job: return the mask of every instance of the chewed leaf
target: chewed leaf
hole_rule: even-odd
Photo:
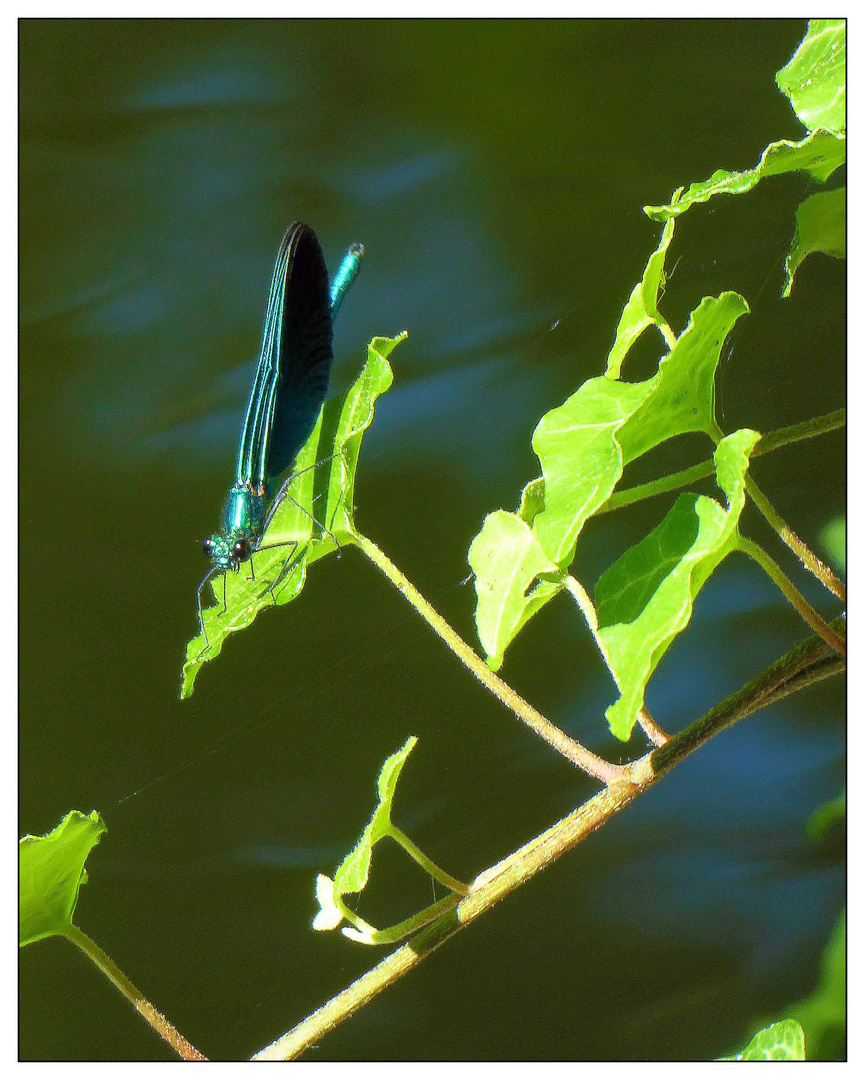
[[[846,258],[846,187],[827,192],[818,192],[804,201],[796,210],[796,233],[790,253],[785,263],[786,283],[781,295],[786,298],[790,295],[796,270],[809,254],[820,252],[839,258]]]
[[[379,801],[359,841],[338,868],[332,880],[324,875],[318,874],[316,889],[319,910],[312,923],[315,930],[335,930],[344,919],[349,925],[341,930],[346,937],[366,945],[387,945],[403,939],[445,914],[452,914],[460,897],[466,895],[469,888],[435,865],[391,820],[391,805],[399,777],[408,755],[418,741],[411,736],[399,751],[387,758],[380,771],[377,785]],[[343,899],[346,894],[361,892],[368,882],[373,848],[386,835],[395,841],[436,880],[440,881],[451,891],[450,895],[391,927],[379,930],[358,916]]]
[[[350,543],[355,534],[353,498],[356,468],[363,433],[372,422],[376,399],[392,385],[393,375],[387,358],[396,346],[408,337],[407,331],[393,338],[377,337],[368,345],[368,358],[363,370],[353,386],[344,397],[332,443],[334,457],[330,468],[327,492],[327,529],[339,539]]]
[[[471,544],[468,559],[475,574],[475,585],[477,596],[476,623],[480,640],[486,652],[489,664],[494,670],[500,666],[505,649],[525,622],[563,587],[560,583],[542,581],[527,596],[527,592],[539,573],[548,572],[558,574],[558,568],[544,553],[531,527],[519,516],[500,510],[487,516],[481,531]]]
[[[634,288],[624,309],[617,328],[615,341],[607,360],[606,375],[617,380],[620,375],[622,362],[633,344],[648,327],[659,324],[661,320],[657,308],[659,290],[664,281],[664,266],[666,253],[673,236],[675,219],[670,216],[665,223],[657,249],[650,256],[641,280]],[[676,202],[683,189],[679,189],[673,196],[672,203]]]
[[[544,415],[531,440],[544,476],[525,486],[517,515],[502,510],[489,515],[470,549],[469,561],[475,573],[477,597],[476,624],[491,667],[498,668],[508,645],[527,622],[562,588],[561,574],[571,563],[584,522],[608,500],[623,472],[624,465],[666,440],[694,430],[716,435],[714,379],[724,341],[738,318],[748,310],[745,300],[730,291],[716,298],[706,296],[691,314],[688,325],[659,365],[657,374],[641,383],[628,383],[604,376],[588,380],[561,406]]]
[[[808,32],[788,64],[776,73],[776,82],[779,88],[789,99],[798,117],[808,131],[821,129],[837,133],[846,131],[846,27],[843,19],[817,19],[809,21]]]
[[[378,781],[379,801],[368,824],[355,847],[340,864],[334,876],[335,891],[338,896],[360,892],[367,883],[373,847],[383,837],[388,834],[391,822],[391,806],[397,781],[408,755],[417,743],[417,737],[410,737],[399,750],[387,758],[381,769]]]
[[[804,1033],[800,1024],[796,1020],[785,1019],[759,1031],[742,1052],[732,1056],[715,1059],[721,1061],[802,1061],[806,1060],[805,1052]]]
[[[372,421],[375,400],[392,383],[392,373],[386,357],[408,335],[404,333],[394,338],[376,338],[369,344],[367,362],[350,390],[326,402],[311,435],[296,458],[293,473],[258,549],[237,571],[215,574],[202,593],[202,621],[206,632],[189,641],[180,698],[190,697],[199,668],[219,654],[226,637],[249,626],[263,609],[292,602],[303,590],[308,566],[345,544],[354,543],[353,508],[354,479],[363,433]]]
[[[653,220],[662,221],[681,215],[694,203],[703,203],[720,194],[742,194],[750,190],[764,178],[794,171],[805,171],[818,182],[824,182],[846,159],[846,141],[826,131],[816,131],[799,142],[783,140],[770,144],[764,151],[759,162],[753,169],[737,172],[718,170],[707,181],[692,184],[678,201],[663,206],[643,206],[644,213]]]
[[[84,864],[90,852],[108,828],[96,810],[89,815],[72,810],[53,831],[42,837],[27,835],[19,841],[19,945],[24,945],[52,935],[65,933],[71,925],[80,887],[87,879]]]
[[[746,301],[736,292],[726,292],[717,297],[704,297],[690,315],[688,324],[667,356],[660,361],[657,375],[646,383],[652,391],[621,427],[617,437],[626,464],[668,439],[690,432],[703,432],[712,437],[718,429],[715,419],[715,377],[723,344],[739,317],[749,311]]]
[[[622,555],[601,577],[594,592],[600,637],[621,696],[606,712],[612,734],[627,742],[643,702],[646,683],[676,636],[689,622],[694,600],[713,569],[736,545],[738,519],[746,496],[744,482],[750,454],[760,437],[757,433],[743,428],[722,440],[715,452],[717,482],[727,497],[727,510],[709,497],[683,493],[657,529]]]

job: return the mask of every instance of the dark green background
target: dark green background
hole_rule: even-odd
[[[537,472],[529,436],[540,415],[602,369],[619,314],[659,233],[639,209],[720,168],[750,168],[767,142],[802,132],[773,78],[805,33],[805,21],[26,21],[21,24],[21,832],[44,833],[72,808],[101,810],[110,830],[91,858],[77,918],[177,1027],[212,1058],[247,1057],[370,967],[382,954],[310,929],[315,873],[332,871],[368,818],[378,765],[412,733],[420,737],[397,795],[397,820],[441,865],[466,880],[577,805],[594,789],[485,693],[356,551],[314,566],[303,598],[232,639],[187,703],[177,699],[185,641],[196,631],[195,590],[207,566],[197,543],[218,523],[254,361],[273,256],[285,224],[299,217],[316,227],[332,268],[351,240],[367,244],[368,259],[336,325],[335,389],[354,378],[371,335],[411,331],[392,358],[396,378],[362,450],[356,519],[466,638],[475,641],[465,554],[487,511],[516,505],[520,487]],[[843,695],[836,681],[783,703],[719,738],[598,835],[507,901],[329,1037],[309,1056],[321,1059],[708,1059],[741,1045],[751,1026],[812,988],[820,951],[844,895],[839,852],[803,839],[805,818],[843,784]],[[772,430],[844,404],[844,264],[817,256],[803,266],[789,301],[778,300],[795,206],[814,187],[793,176],[689,212],[678,227],[664,309],[677,330],[701,296],[738,288],[751,304],[721,370],[722,427]],[[679,729],[803,637],[804,627],[752,564],[732,558],[703,590],[690,632],[671,650],[649,690],[648,706],[666,728]],[[54,939],[22,952],[22,1059],[169,1059],[171,1054],[70,945]],[[576,614],[564,598],[546,608],[509,651],[502,675],[556,723],[617,760],[643,751],[613,743],[602,719],[613,689]],[[844,504],[842,433],[760,459],[756,478],[807,543]],[[665,513],[674,497],[589,523],[574,569],[586,585]],[[384,851],[363,913],[392,922],[431,900],[429,881]],[[627,478],[634,482],[707,456],[697,438],[664,450]],[[627,376],[644,378],[660,349],[647,338]],[[745,527],[765,540],[763,525],[749,513]]]

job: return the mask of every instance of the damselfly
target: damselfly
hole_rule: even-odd
[[[292,478],[278,488],[279,479],[290,467],[311,433],[327,393],[332,356],[332,320],[358,271],[364,250],[362,244],[351,245],[329,288],[325,259],[316,235],[310,227],[298,222],[288,226],[278,251],[271,282],[260,351],[241,435],[234,485],[228,495],[221,531],[204,541],[204,550],[213,564],[198,588],[198,608],[203,634],[207,641],[201,606],[201,589],[216,573],[237,569],[261,548],[261,542]]]

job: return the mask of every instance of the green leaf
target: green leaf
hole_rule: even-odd
[[[550,411],[541,419],[532,437],[532,446],[540,461],[544,478],[544,510],[534,518],[534,528],[541,546],[551,560],[562,568],[570,564],[579,534],[586,520],[605,503],[622,474],[624,461],[621,447],[616,437],[619,430],[655,390],[657,377],[639,384],[626,383],[601,376],[586,381],[563,405]]]
[[[623,466],[667,439],[692,431],[702,431],[712,436],[718,431],[714,416],[714,379],[723,342],[738,318],[749,309],[740,294],[728,292],[716,298],[706,297],[691,314],[688,325],[667,356],[662,359],[656,375],[641,383],[623,383],[604,376],[589,380],[561,406],[547,413],[538,425],[531,440],[544,474],[544,509],[533,521],[542,550],[562,569],[572,561],[578,536],[587,518],[606,502],[622,474]]]
[[[390,388],[394,377],[387,358],[399,343],[407,338],[407,331],[394,338],[376,338],[368,345],[368,359],[358,379],[345,397],[332,443],[334,456],[329,472],[327,495],[327,522],[329,531],[341,541],[351,543],[357,534],[353,518],[355,476],[362,437],[373,420],[375,404],[377,397]],[[322,544],[332,544],[332,540],[324,535]]]
[[[560,575],[572,561],[580,532],[587,519],[605,504],[622,475],[624,465],[665,440],[690,431],[703,431],[714,437],[718,430],[714,416],[714,380],[723,342],[738,318],[749,309],[743,298],[732,291],[717,298],[706,297],[691,314],[687,327],[661,362],[656,375],[641,383],[626,383],[604,376],[588,380],[561,406],[544,415],[531,439],[544,475],[525,487],[517,515],[502,510],[488,516],[469,553],[477,594],[476,623],[491,668],[499,668],[506,648],[530,618],[564,587]],[[532,587],[539,574],[543,579]]]
[[[665,280],[664,266],[666,253],[673,236],[674,219],[670,218],[665,222],[659,245],[649,258],[642,279],[634,288],[624,309],[617,328],[615,341],[607,360],[606,375],[617,380],[620,376],[622,362],[633,344],[650,325],[662,325],[663,321],[657,309],[658,293]],[[673,196],[672,202],[676,203],[683,189],[679,189]]]
[[[397,782],[408,755],[417,743],[417,737],[409,737],[400,749],[386,759],[380,771],[377,785],[379,800],[370,820],[354,849],[346,856],[335,873],[334,882],[336,892],[341,896],[347,893],[359,893],[367,884],[373,848],[378,841],[390,833],[391,825],[391,806]]]
[[[48,936],[66,933],[71,925],[80,886],[88,880],[84,864],[91,850],[108,828],[96,810],[87,815],[72,810],[51,833],[40,837],[29,835],[19,841],[19,946],[25,945]]]
[[[819,192],[806,199],[798,208],[796,214],[796,231],[792,247],[785,264],[786,283],[781,295],[787,298],[791,291],[795,272],[808,255],[815,252],[821,252],[839,258],[846,258],[846,187],[827,192]]]
[[[816,19],[809,21],[807,34],[788,64],[776,73],[776,82],[779,88],[789,99],[798,117],[809,132],[819,129],[840,133],[846,131],[846,32],[845,21],[841,19]]]
[[[764,151],[758,164],[753,169],[737,172],[718,170],[707,181],[692,184],[679,200],[663,206],[644,206],[643,210],[649,218],[660,222],[681,215],[693,204],[706,202],[718,194],[742,194],[750,190],[764,178],[793,171],[805,171],[818,182],[824,182],[846,159],[846,143],[844,139],[823,131],[816,131],[799,142],[783,140],[770,144]]]
[[[382,767],[378,781],[379,802],[359,841],[338,867],[333,880],[322,874],[317,876],[316,889],[319,910],[313,921],[313,928],[320,931],[337,929],[343,920],[351,924],[341,930],[344,936],[366,945],[386,945],[401,940],[444,915],[452,915],[459,898],[467,894],[469,888],[435,865],[391,820],[391,806],[397,782],[407,757],[417,742],[416,737],[410,737],[399,751],[387,758]],[[450,895],[391,927],[380,930],[366,922],[347,906],[343,898],[347,894],[361,892],[368,882],[373,849],[376,843],[389,835],[420,865],[451,891]]]
[[[481,532],[474,538],[467,558],[474,572],[477,597],[476,622],[479,638],[486,652],[488,665],[495,671],[501,664],[505,649],[528,619],[564,586],[558,582],[541,582],[527,596],[527,591],[538,574],[544,572],[558,573],[558,567],[546,556],[530,526],[518,515],[501,510],[486,516]]]
[[[833,568],[843,574],[846,568],[846,514],[836,515],[821,528],[819,535],[819,542],[826,553]]]
[[[618,437],[626,464],[668,439],[690,432],[703,432],[712,437],[717,435],[714,382],[723,344],[739,317],[750,311],[746,301],[737,292],[726,292],[717,297],[704,297],[690,315],[688,324],[667,356],[660,362],[657,375],[647,383],[652,391],[621,427]]]
[[[713,569],[736,546],[737,524],[745,498],[744,482],[749,456],[760,437],[757,433],[743,428],[722,440],[715,451],[716,479],[727,498],[727,511],[711,498],[684,493],[656,529],[619,558],[600,578],[594,594],[601,640],[621,697],[605,712],[613,735],[627,742],[644,699],[645,686],[671,643],[689,622],[694,600]]]
[[[787,1018],[759,1031],[744,1050],[733,1056],[716,1059],[722,1061],[805,1061],[804,1033],[800,1024],[793,1020]]]
[[[821,958],[819,982],[813,993],[796,1004],[789,1006],[785,1011],[803,1026],[811,1059],[831,1059],[838,1054],[839,1045],[843,1046],[846,1034],[846,1008],[847,990],[846,967],[847,942],[846,935],[846,908],[840,914],[834,925]]]
[[[249,626],[263,609],[292,602],[302,591],[308,566],[354,540],[353,503],[355,475],[362,436],[373,419],[376,398],[390,387],[393,375],[386,357],[407,336],[406,332],[394,338],[376,338],[369,344],[367,362],[350,390],[326,402],[312,433],[298,455],[284,496],[256,552],[238,571],[215,575],[207,589],[202,591],[202,620],[207,635],[199,634],[188,643],[180,698],[190,697],[200,666],[218,656],[226,637]],[[214,602],[204,607],[208,598]]]
[[[813,812],[806,823],[805,830],[809,838],[816,841],[822,839],[836,822],[843,819],[846,815],[846,788],[837,797],[824,803]]]

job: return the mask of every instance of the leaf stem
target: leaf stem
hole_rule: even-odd
[[[391,822],[388,831],[394,840],[403,847],[406,852],[431,876],[453,892],[463,896],[469,892],[469,887],[456,879],[440,868],[419,849],[404,832]]]
[[[760,546],[740,534],[737,540],[737,547],[757,563],[775,583],[784,595],[807,623],[813,629],[842,656],[846,656],[846,643],[843,636],[839,636],[811,606],[774,561]]]
[[[363,552],[397,588],[479,681],[532,730],[577,767],[608,785],[622,779],[624,768],[609,762],[595,754],[567,735],[543,716],[510,687],[473,651],[432,607],[405,576],[372,541],[356,532],[355,541]]]
[[[669,350],[672,350],[677,342],[676,336],[666,321],[662,319],[660,321],[656,320],[656,324]]]
[[[627,767],[625,778],[607,787],[563,819],[475,879],[468,894],[453,911],[449,911],[273,1043],[256,1054],[253,1060],[289,1060],[298,1056],[413,968],[462,928],[490,909],[496,902],[584,840],[708,740],[745,717],[795,691],[844,670],[845,660],[829,650],[822,637],[813,637],[795,647],[758,676],[661,746]],[[844,620],[838,619],[834,625],[839,629]]]
[[[594,515],[605,513],[657,495],[688,486],[714,473],[714,462],[712,459],[669,475],[665,477],[613,493],[607,501]],[[762,436],[751,455],[751,459],[790,444],[843,427],[846,422],[846,410],[842,409],[800,423],[769,432]]]
[[[779,515],[749,474],[746,478],[746,489],[755,504],[784,543],[798,556],[804,567],[841,600],[846,602],[846,590],[844,585],[829,568],[812,552]]]
[[[460,894],[451,893],[447,896],[405,920],[391,927],[381,930],[375,930],[372,934],[362,937],[355,937],[349,934],[344,935],[356,940],[360,940],[365,944],[376,946],[392,944],[401,940],[439,919],[444,915],[454,910],[460,901]]]
[[[564,575],[564,584],[576,602],[587,624],[608,669],[616,685],[620,689],[615,673],[610,663],[606,646],[598,632],[599,628],[596,610],[592,601],[582,584],[571,575]],[[639,724],[651,742],[658,746],[664,745],[669,737],[653,719],[645,708],[641,707],[637,716]]]
[[[63,934],[81,949],[88,957],[110,980],[154,1029],[184,1060],[197,1061],[209,1060],[183,1037],[163,1015],[156,1010],[102,949],[76,925],[72,924]]]

